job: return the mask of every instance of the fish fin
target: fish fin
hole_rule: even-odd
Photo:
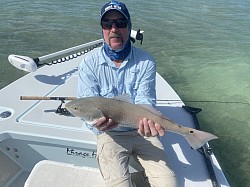
[[[126,102],[134,104],[133,103],[133,102],[129,94],[120,94],[122,95],[115,96],[113,99]]]
[[[97,108],[88,108],[88,112],[87,110],[85,114],[85,117],[82,118],[84,121],[91,125],[93,125],[97,123],[101,117],[105,116],[101,110]]]
[[[218,137],[212,134],[207,132],[201,131],[194,129],[190,129],[189,134],[187,135],[185,135],[185,137],[188,142],[194,150],[195,150],[203,146],[204,144],[213,139],[217,139]]]
[[[158,116],[163,117],[164,117],[162,113],[161,112],[156,110],[152,105],[148,104],[136,104],[138,105],[146,110],[147,110]]]

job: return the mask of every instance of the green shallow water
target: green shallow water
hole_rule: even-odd
[[[245,0],[234,1],[216,0],[207,1],[203,0],[188,0],[184,1],[164,0],[153,2],[146,0],[133,1],[127,0],[125,2],[130,10],[134,29],[136,30],[140,28],[145,31],[144,40],[142,47],[151,53],[157,61],[157,70],[171,85],[185,102],[188,105],[202,108],[203,112],[198,115],[202,129],[209,131],[219,136],[218,140],[210,141],[213,149],[229,181],[232,186],[245,187],[250,186],[250,144],[249,140],[250,130],[249,104],[225,103],[220,102],[235,102],[250,103],[250,97],[250,23],[250,2]],[[100,6],[105,2],[100,0],[93,2],[76,0],[70,2],[65,0],[57,1],[53,0],[47,1],[36,0],[31,2],[27,0],[22,1],[10,0],[2,0],[0,8],[0,89],[25,74],[11,66],[7,61],[7,55],[16,54],[34,57],[42,56],[60,50],[87,42],[101,38],[101,33],[98,20]],[[216,102],[187,102],[189,101],[220,101]]]

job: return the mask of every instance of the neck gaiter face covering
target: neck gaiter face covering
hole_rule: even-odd
[[[112,61],[117,60],[123,60],[129,55],[131,48],[131,42],[129,38],[127,42],[125,45],[122,49],[118,50],[114,50],[108,46],[108,45],[105,41],[104,44],[104,50],[106,54]]]

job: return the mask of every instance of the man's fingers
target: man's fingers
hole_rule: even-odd
[[[153,137],[158,135],[158,132],[153,121],[152,120],[148,120],[148,124],[150,129],[151,135],[152,137],[153,135]]]
[[[111,130],[113,128],[117,127],[118,125],[117,123],[113,122],[111,118],[107,119],[106,117],[103,117],[99,119],[98,122],[94,125],[97,129],[102,131]]]
[[[109,119],[104,122],[104,123],[100,125],[98,129],[102,131],[103,131],[107,130],[112,122],[112,119],[109,118]]]
[[[144,127],[142,119],[141,121],[140,119],[139,124],[138,132],[141,136],[145,136]]]
[[[118,123],[113,122],[110,118],[108,122],[105,130],[110,130],[118,126]]]
[[[105,118],[107,117],[101,117],[98,121],[94,126],[97,128],[98,128],[104,124],[107,119]]]
[[[143,118],[143,119],[139,121],[139,125],[138,132],[141,136],[145,136],[150,137],[148,136],[153,136],[153,137],[158,135],[163,136],[165,133],[165,131],[160,124],[156,123],[155,123],[151,120],[146,119],[148,118]]]
[[[144,132],[145,136],[149,137],[150,135],[151,137],[151,131],[149,127],[148,120],[147,118],[143,118],[142,123],[143,121]]]
[[[155,123],[151,120],[146,119],[148,118],[142,118],[144,119],[140,120],[139,125],[138,132],[140,135],[149,137],[150,136],[157,136],[158,134],[161,136],[163,136],[165,134],[165,130],[157,123]],[[118,124],[114,122],[113,122],[111,118],[107,119],[106,117],[101,117],[95,125],[96,128],[102,131],[110,130],[118,126]]]
[[[162,128],[162,126],[157,123],[156,122],[155,127],[160,136],[163,136],[165,134],[165,130],[166,129]]]

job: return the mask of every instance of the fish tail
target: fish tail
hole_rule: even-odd
[[[191,129],[190,131],[189,129],[189,134],[185,135],[185,137],[188,142],[194,150],[195,150],[203,146],[204,144],[213,139],[217,139],[218,137],[210,133],[204,132],[205,131],[200,131],[195,129]]]

